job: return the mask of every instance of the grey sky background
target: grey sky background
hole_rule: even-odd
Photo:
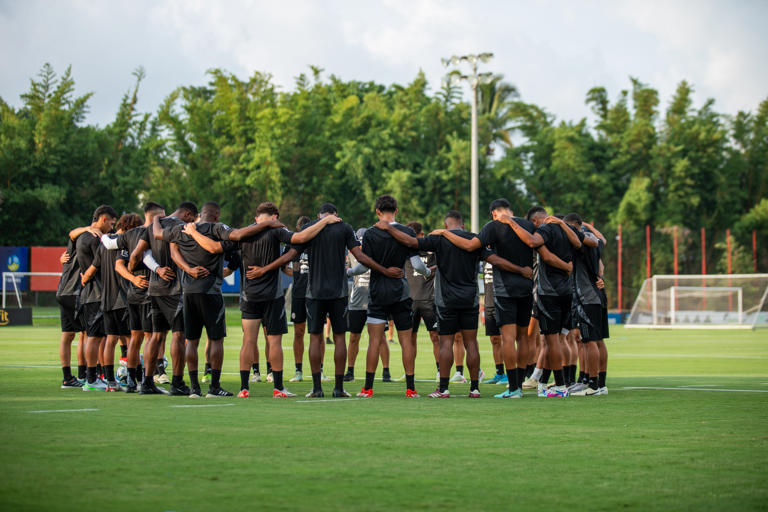
[[[612,99],[629,86],[629,76],[635,76],[660,91],[662,109],[668,103],[678,82],[685,79],[694,84],[696,108],[708,97],[716,100],[715,110],[733,115],[739,110],[754,110],[768,95],[768,1],[489,1],[382,0],[378,1],[184,1],[0,0],[0,98],[14,106],[22,104],[19,98],[44,63],[49,61],[60,75],[71,63],[78,95],[93,91],[87,123],[104,125],[112,121],[121,98],[133,85],[132,71],[141,64],[148,74],[141,87],[138,110],[152,112],[176,86],[207,83],[206,69],[221,67],[244,79],[257,70],[271,73],[282,90],[292,90],[295,77],[314,64],[346,80],[409,83],[422,68],[434,92],[446,71],[439,58],[459,54],[492,51],[496,57],[481,70],[502,74],[520,89],[522,100],[541,105],[560,119],[577,120],[590,114],[583,97],[592,86],[605,85]]]

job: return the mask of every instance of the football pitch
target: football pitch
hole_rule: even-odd
[[[55,326],[0,328],[0,464],[0,510],[134,510],[157,511],[223,510],[563,510],[766,510],[768,493],[768,331],[646,331],[613,327],[609,342],[608,396],[541,399],[529,390],[521,401],[492,399],[502,386],[481,385],[482,400],[467,400],[468,385],[451,384],[452,399],[436,400],[424,397],[435,388],[435,368],[426,332],[420,335],[416,377],[421,399],[405,400],[403,382],[382,384],[378,370],[374,399],[304,399],[312,381],[287,385],[299,398],[272,400],[270,383],[251,384],[251,399],[199,399],[59,390],[61,378],[57,349],[60,332]],[[241,334],[233,311],[225,344],[223,387],[237,393],[239,386],[237,361]],[[480,336],[482,366],[489,375],[494,368],[487,336]],[[291,333],[284,338],[286,379],[292,375]],[[399,347],[392,346],[392,376],[402,375]],[[358,379],[364,375],[365,334],[356,368]],[[332,373],[332,350],[326,351],[326,373]],[[359,380],[346,386],[354,394],[362,386]],[[324,384],[328,396],[332,383]]]

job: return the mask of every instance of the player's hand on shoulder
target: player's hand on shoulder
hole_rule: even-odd
[[[436,229],[431,232],[430,231],[430,235],[437,236],[443,236],[446,230],[441,228],[440,229]]]
[[[61,264],[67,263],[71,258],[71,257],[68,252],[66,252],[66,251],[62,253],[59,259]]]
[[[598,278],[596,282],[596,285],[598,289],[604,289],[605,285],[604,286],[604,281],[602,278]]]
[[[197,231],[195,223],[190,222],[185,224],[183,230],[183,232],[189,235],[193,234],[192,233]]]
[[[86,229],[87,232],[91,234],[95,237],[97,238],[101,238],[102,234],[102,232],[96,228],[90,227]]]
[[[384,220],[381,220],[374,224],[374,227],[378,227],[377,228],[382,230],[387,231],[391,228],[390,223]]]
[[[337,223],[342,221],[342,219],[336,215],[332,214],[330,214],[323,218],[323,221],[327,224],[332,224]]]

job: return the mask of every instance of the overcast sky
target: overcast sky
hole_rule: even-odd
[[[218,1],[0,0],[0,98],[17,107],[32,78],[47,61],[60,73],[71,63],[78,94],[94,91],[87,122],[103,125],[112,121],[121,97],[132,86],[131,72],[141,64],[148,74],[140,92],[139,110],[155,112],[163,98],[179,85],[206,84],[205,70],[219,66],[245,79],[255,70],[269,72],[284,90],[292,89],[295,77],[315,64],[344,79],[371,80],[384,84],[410,82],[421,68],[435,90],[446,71],[439,58],[491,50],[496,57],[481,69],[501,74],[520,89],[522,100],[539,104],[559,118],[576,120],[589,114],[583,98],[591,86],[604,85],[613,99],[629,85],[630,74],[660,90],[662,106],[668,103],[678,81],[685,79],[693,83],[697,107],[707,98],[715,98],[718,112],[754,111],[768,95],[768,0],[719,1],[486,1]]]

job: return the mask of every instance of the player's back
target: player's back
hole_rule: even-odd
[[[406,260],[418,253],[398,242],[388,233],[372,225],[364,234],[363,252],[385,268],[391,267],[404,268]],[[405,277],[399,278],[391,278],[377,272],[372,272],[370,283],[370,299],[373,304],[392,304],[409,298],[410,294],[408,283]],[[413,237],[417,236],[415,231],[409,227],[396,223],[392,223],[392,227]]]

